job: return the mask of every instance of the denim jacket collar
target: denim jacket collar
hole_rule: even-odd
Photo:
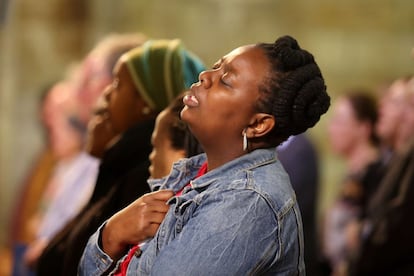
[[[206,154],[200,154],[191,158],[182,159],[175,163],[169,176],[159,179],[149,179],[148,182],[152,190],[167,189],[171,189],[176,192],[183,188],[187,184],[191,182],[192,187],[196,189],[202,189],[212,184],[216,179],[224,177],[230,173],[233,175],[239,171],[250,169],[277,161],[276,148],[268,148],[266,149],[258,149],[248,153],[233,160],[213,170],[209,171],[204,175],[196,179],[195,178],[198,170],[207,159]],[[176,184],[180,182],[181,186]]]

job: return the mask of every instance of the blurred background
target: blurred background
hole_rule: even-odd
[[[314,0],[303,1],[291,0],[203,0],[199,1],[183,0],[142,0],[136,1],[116,0],[44,0],[40,1],[18,0],[0,0],[0,241],[3,245],[7,239],[7,232],[12,206],[26,172],[43,142],[38,112],[41,90],[48,84],[61,78],[69,65],[82,59],[98,40],[105,35],[115,32],[141,32],[152,38],[181,38],[188,48],[197,53],[209,67],[220,57],[237,46],[259,42],[273,42],[277,37],[287,34],[294,36],[302,47],[313,53],[322,70],[333,101],[343,91],[351,87],[365,87],[375,90],[384,84],[398,77],[413,73],[414,63],[412,51],[414,44],[414,2],[410,0],[354,0],[342,1]],[[337,174],[341,171],[342,162],[326,148],[326,122],[329,118],[329,112],[317,127],[309,132],[320,153],[322,183],[319,200],[319,209],[325,208],[336,191]]]

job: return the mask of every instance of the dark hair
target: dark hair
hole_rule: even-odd
[[[372,127],[372,129],[370,137],[370,141],[375,145],[376,145],[380,142],[375,130],[375,126],[378,118],[378,110],[377,101],[375,97],[368,90],[360,89],[354,89],[346,92],[343,97],[348,100],[351,106],[357,120],[363,122],[368,122]]]
[[[299,134],[314,126],[319,120],[321,115],[327,111],[330,105],[330,98],[326,91],[326,86],[320,70],[314,59],[313,55],[306,51],[300,48],[296,40],[289,36],[284,36],[277,39],[274,44],[264,43],[260,43],[256,46],[263,49],[270,63],[271,68],[267,78],[259,89],[261,96],[256,107],[258,111],[272,114],[276,120],[275,126],[268,136],[270,142],[279,144],[285,140],[290,136]]]
[[[168,132],[174,149],[184,149],[186,152],[186,156],[189,157],[196,155],[204,151],[201,146],[191,132],[188,127],[186,123],[181,120],[180,115],[181,111],[184,106],[183,102],[184,92],[175,98],[166,109],[170,111],[170,119],[169,128]]]

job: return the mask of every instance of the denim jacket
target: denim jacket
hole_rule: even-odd
[[[157,180],[148,180],[152,189],[171,189],[177,192],[191,182],[191,186],[185,188],[182,194],[169,200],[170,208],[155,237],[141,246],[142,254],[138,257],[133,257],[128,268],[127,275],[305,275],[303,255],[303,235],[302,224],[297,202],[287,174],[277,159],[275,148],[256,150],[229,162],[194,180],[198,170],[207,157],[203,154],[187,159],[183,159],[176,163],[168,177]],[[80,263],[79,275],[100,275],[110,267],[113,262],[98,246],[100,231],[97,231],[90,239]]]

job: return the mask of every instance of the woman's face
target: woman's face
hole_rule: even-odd
[[[175,116],[167,109],[160,113],[157,117],[156,121],[152,135],[151,142],[153,147],[152,151],[149,156],[150,164],[149,171],[152,178],[160,178],[166,176],[170,173],[173,163],[177,161],[181,158],[186,157],[186,153],[184,149],[176,149],[172,147],[172,142],[169,131],[172,120],[171,116]]]
[[[114,69],[114,78],[108,90],[106,91],[105,98],[107,105],[108,116],[113,128],[116,133],[122,133],[137,123],[142,119],[143,115],[142,111],[145,105],[145,104],[137,92],[130,74],[124,61],[120,58]]]
[[[111,141],[118,135],[113,130],[109,119],[108,118],[108,114],[105,110],[107,105],[105,100],[105,96],[107,92],[100,95],[97,101],[95,109],[91,118],[88,123],[88,130],[87,137],[85,145],[85,150],[91,155],[98,158],[102,158],[106,149]],[[109,89],[109,86],[106,88]]]
[[[259,87],[267,75],[270,65],[262,49],[250,45],[237,48],[222,58],[214,65],[212,69],[202,72],[199,77],[199,82],[193,84],[189,95],[184,100],[185,106],[181,113],[181,117],[189,126],[191,130],[206,150],[211,143],[224,149],[230,145],[242,143],[242,131],[251,123],[252,117],[256,112],[254,108],[255,104],[259,98]]]
[[[355,113],[350,102],[345,98],[339,98],[335,104],[333,110],[333,114],[328,126],[328,132],[329,138],[333,151],[341,155],[345,155],[352,149],[363,134],[361,130],[363,123],[357,120]]]
[[[401,81],[397,81],[391,85],[389,89],[383,97],[380,102],[379,109],[379,116],[376,128],[378,134],[381,140],[393,148],[398,132],[398,128],[400,124],[395,122],[400,122],[403,120],[404,112],[404,107],[406,100],[405,84]]]
[[[109,143],[113,138],[118,136],[134,125],[145,119],[142,111],[146,105],[137,92],[129,72],[122,58],[116,65],[114,69],[114,75],[112,83],[106,87],[103,93],[96,104],[95,113],[88,125],[88,133],[86,150],[91,154],[97,157],[101,157]]]
[[[111,83],[113,77],[109,73],[107,67],[104,62],[103,58],[99,55],[89,54],[87,58],[83,62],[80,74],[78,81],[78,93],[77,97],[79,97],[81,106],[81,118],[83,121],[87,121],[90,119],[95,103],[104,90],[106,86]]]

